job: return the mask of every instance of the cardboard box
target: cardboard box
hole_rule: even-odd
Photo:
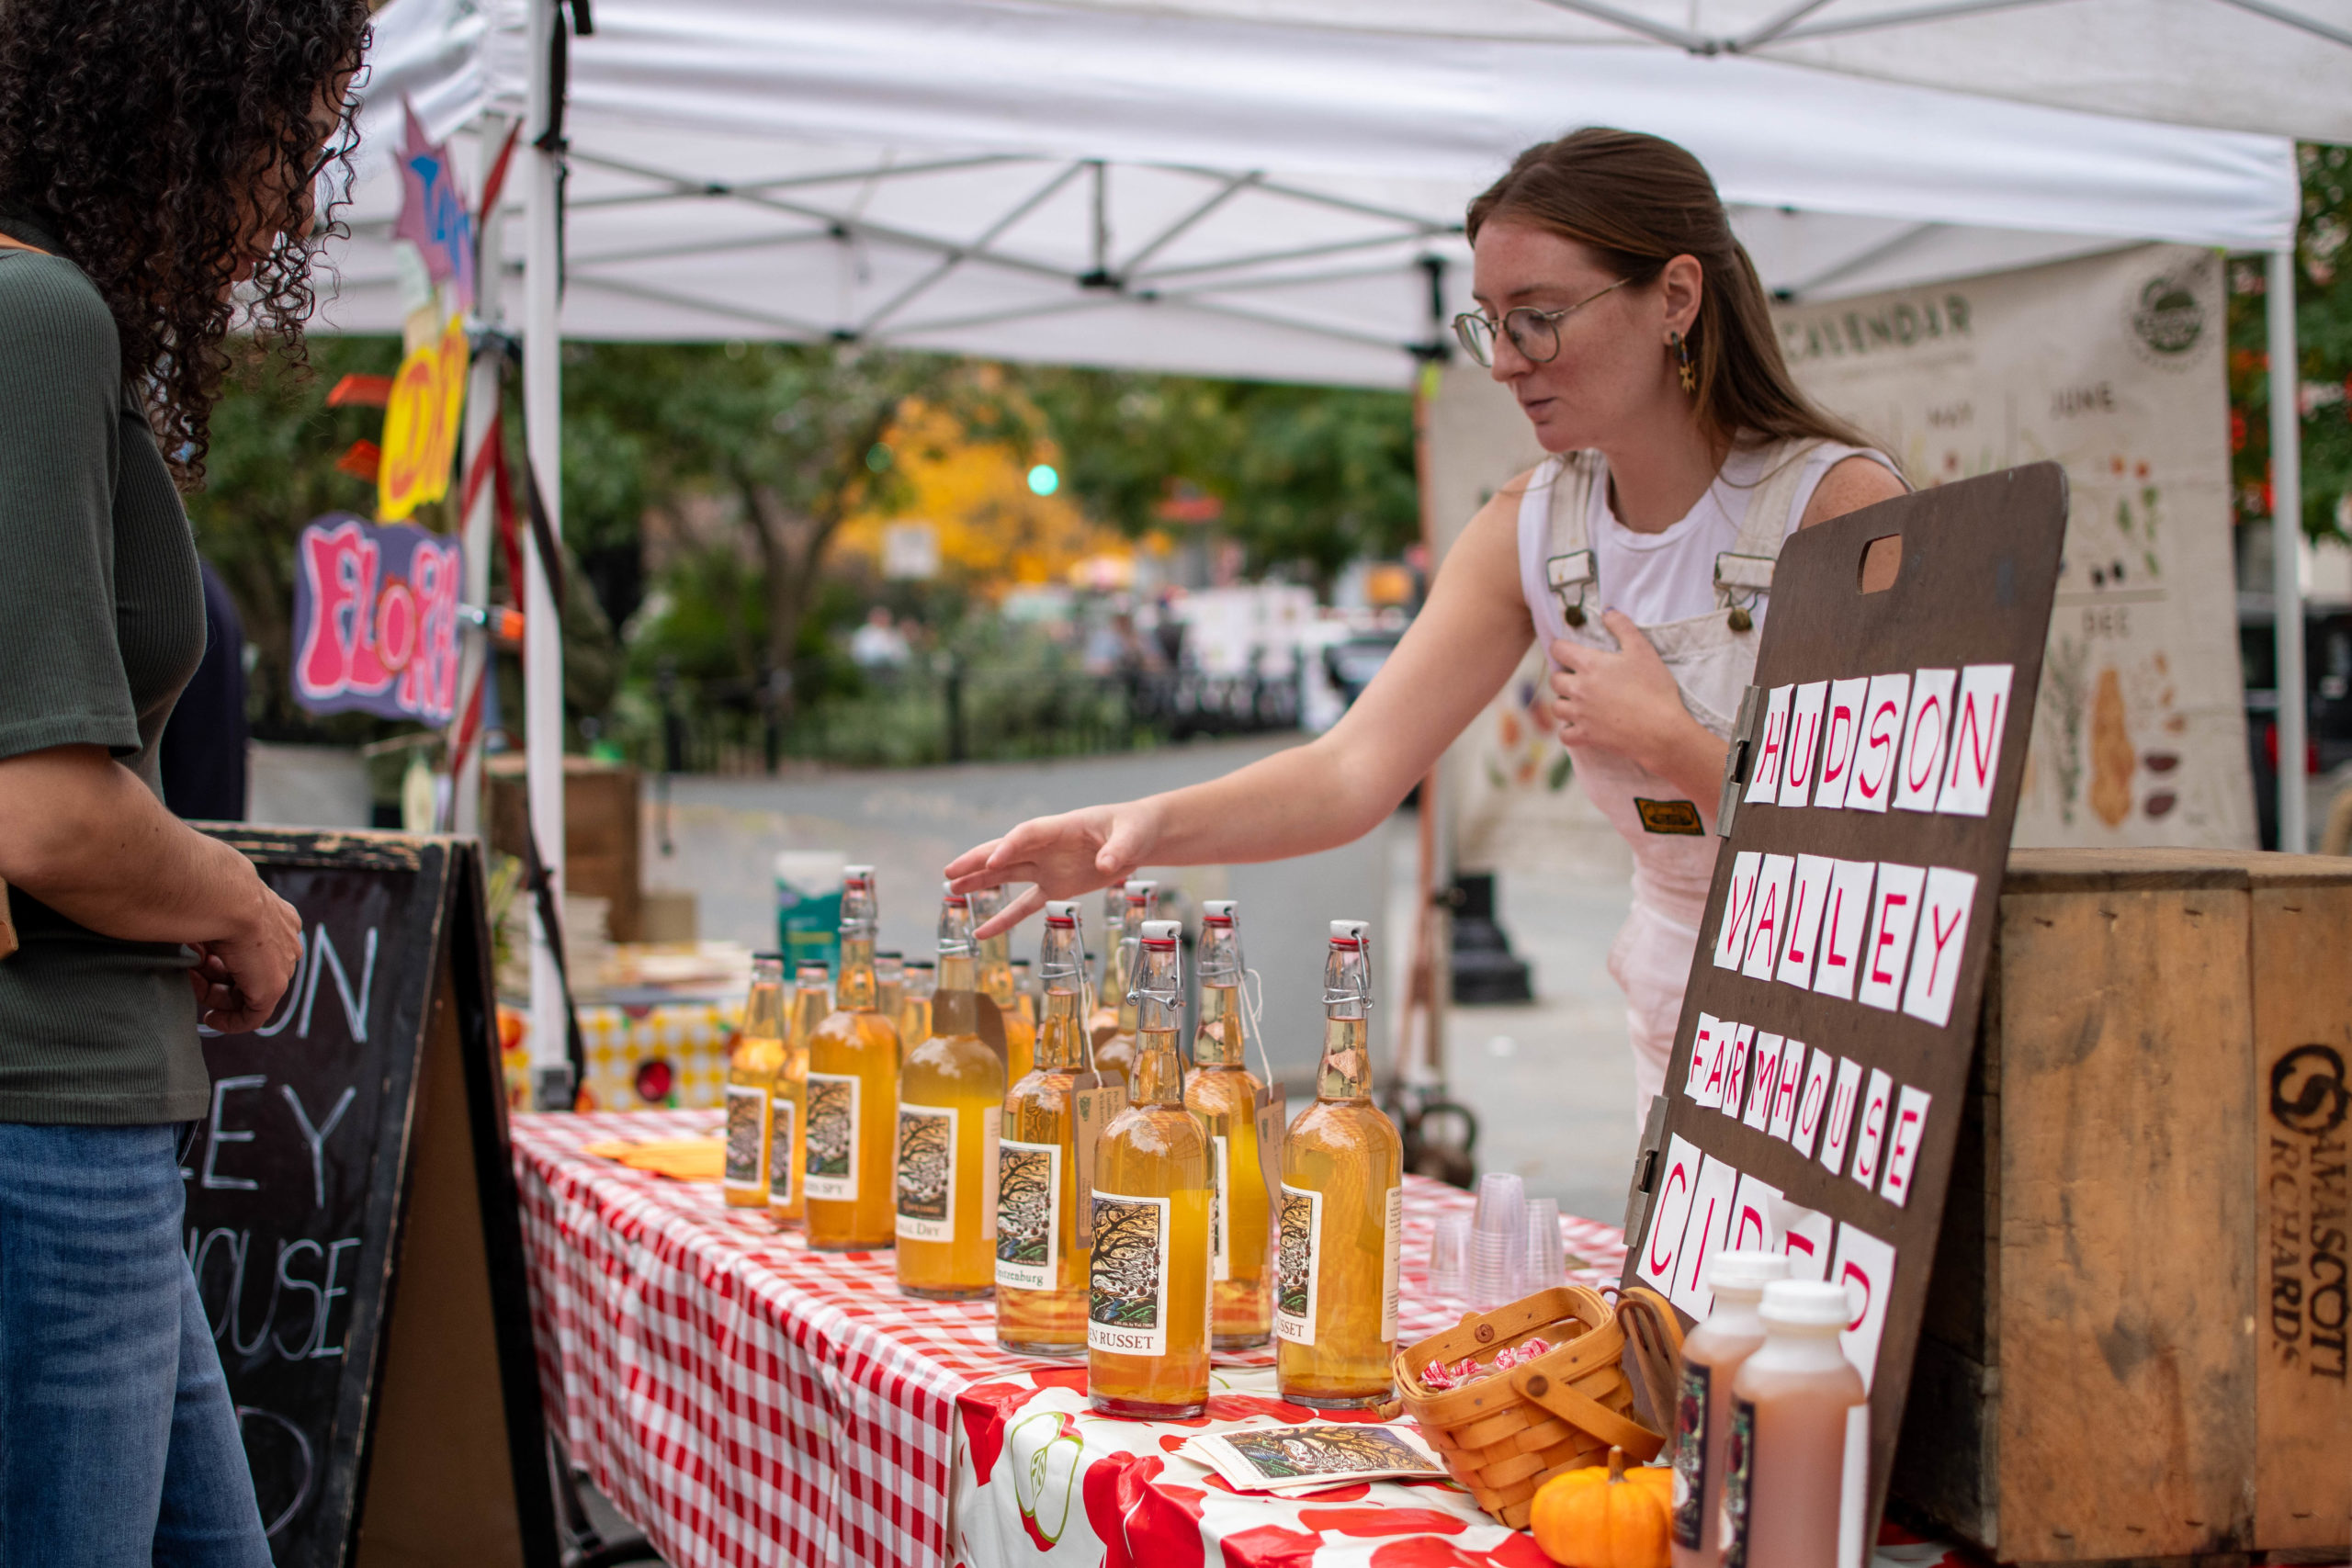
[[[2342,1562],[2352,1538],[2352,1384],[2346,1378],[2346,1258],[2352,1255],[2352,861],[2315,856],[2135,851],[2016,852],[2009,863],[1985,1007],[1893,1485],[1894,1495],[2010,1563],[2081,1562],[2274,1553],[2270,1560]]]

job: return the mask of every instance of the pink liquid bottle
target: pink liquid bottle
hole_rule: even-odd
[[[1838,1340],[1850,1311],[1844,1288],[1834,1283],[1781,1280],[1766,1286],[1758,1313],[1768,1336],[1734,1377],[1732,1417],[1725,1450],[1722,1534],[1724,1568],[1835,1568],[1839,1560],[1839,1530],[1849,1414],[1868,1398],[1860,1375],[1845,1358]]]
[[[1715,1568],[1720,1559],[1724,1439],[1731,1423],[1732,1385],[1744,1362],[1766,1342],[1766,1328],[1758,1310],[1767,1285],[1788,1277],[1790,1262],[1782,1253],[1734,1251],[1718,1254],[1709,1266],[1708,1283],[1713,1294],[1710,1315],[1689,1334],[1683,1345],[1680,1384],[1677,1404],[1671,1551],[1674,1568]]]

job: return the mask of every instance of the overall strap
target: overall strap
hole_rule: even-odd
[[[1800,438],[1778,443],[1766,453],[1763,476],[1751,491],[1748,503],[1731,549],[1718,554],[1713,571],[1719,606],[1731,610],[1730,624],[1734,631],[1747,631],[1754,622],[1749,609],[1758,598],[1770,592],[1777,558],[1789,529],[1791,510],[1816,450],[1826,443],[1817,438]]]
[[[1599,592],[1597,561],[1590,543],[1589,526],[1591,489],[1598,467],[1598,453],[1580,451],[1550,457],[1531,484],[1523,504],[1537,503],[1538,485],[1544,488],[1545,554],[1544,581],[1559,602],[1564,621],[1571,627],[1584,626],[1589,615],[1589,601]]]

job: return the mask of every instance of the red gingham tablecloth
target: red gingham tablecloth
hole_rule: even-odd
[[[811,1254],[797,1233],[776,1234],[760,1211],[727,1211],[717,1184],[673,1182],[579,1152],[600,1140],[715,1134],[715,1111],[515,1115],[513,1134],[542,1379],[549,1413],[571,1456],[675,1568],[814,1563],[884,1568],[949,1562],[959,1393],[1058,1366],[998,1349],[990,1303],[930,1303],[897,1293],[890,1253]],[[1468,1193],[1407,1176],[1400,1335],[1408,1343],[1449,1325],[1460,1309],[1429,1302],[1423,1278],[1434,1216],[1473,1205]],[[1572,1279],[1598,1285],[1619,1276],[1623,1243],[1616,1226],[1564,1217]],[[1216,1358],[1234,1369],[1270,1365],[1270,1353]]]

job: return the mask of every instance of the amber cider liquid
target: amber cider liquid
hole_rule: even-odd
[[[897,1277],[901,1290],[910,1295],[940,1300],[980,1299],[993,1294],[998,1129],[1005,1090],[1004,1065],[978,1034],[974,960],[969,949],[969,916],[961,916],[965,952],[950,953],[944,921],[932,1035],[906,1052],[899,1077],[896,1180]]]
[[[786,1055],[780,960],[764,957],[755,960],[753,983],[747,998],[741,1025],[730,1054],[725,1094],[726,1121],[722,1189],[726,1207],[758,1208],[767,1205],[773,1129],[772,1093]]]
[[[843,936],[842,968],[837,1005],[810,1036],[808,1070],[807,1163],[804,1168],[807,1235],[811,1249],[827,1251],[889,1249],[895,1241],[894,1163],[899,1044],[897,1030],[879,1010],[872,966],[872,939]]]
[[[1278,1314],[1296,1306],[1311,1313],[1311,1339],[1278,1335],[1277,1377],[1281,1398],[1317,1408],[1362,1408],[1384,1404],[1393,1393],[1391,1364],[1396,1348],[1401,1186],[1401,1140],[1393,1123],[1370,1100],[1367,1020],[1360,1018],[1329,1018],[1317,1101],[1303,1109],[1288,1129],[1283,1152],[1283,1220],[1278,1271]],[[1292,1285],[1304,1273],[1312,1277],[1312,1293],[1302,1303]]]
[[[1089,1288],[1088,1250],[1078,1243],[1079,1203],[1091,1201],[1091,1174],[1079,1169],[1073,1099],[1079,1090],[1093,1089],[1099,1081],[1083,1063],[1081,993],[1077,973],[1057,973],[1054,960],[1055,931],[1048,925],[1045,1002],[1035,1066],[1012,1084],[1005,1098],[1001,1132],[995,1277],[999,1344],[1016,1353],[1061,1358],[1085,1355]]]
[[[1204,979],[1199,993],[1200,1026],[1195,1038],[1193,1070],[1187,1077],[1184,1103],[1201,1119],[1207,1138],[1213,1198],[1211,1248],[1213,1347],[1220,1350],[1265,1346],[1272,1335],[1272,1249],[1266,1186],[1261,1170],[1255,1112],[1263,1084],[1243,1066],[1247,1035],[1238,985],[1214,984]]]
[[[831,1010],[829,973],[820,963],[802,966],[788,1011],[783,1060],[771,1089],[769,1185],[769,1215],[779,1229],[800,1225],[805,1216],[805,1138],[808,1056],[812,1032]]]

